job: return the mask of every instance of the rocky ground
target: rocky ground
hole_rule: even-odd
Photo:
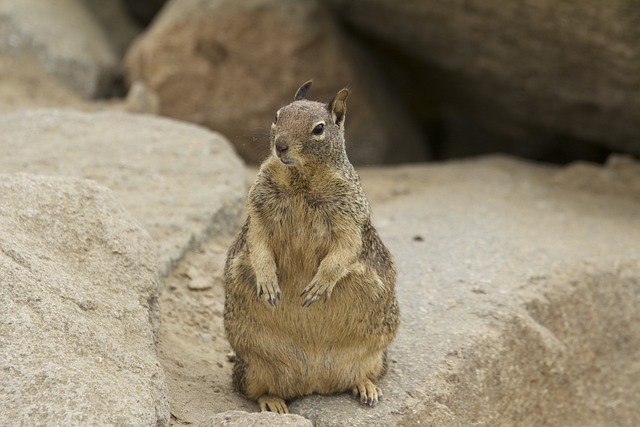
[[[640,366],[637,355],[640,350],[640,164],[619,155],[603,166],[579,163],[564,167],[546,166],[498,156],[435,164],[358,169],[373,208],[374,222],[396,258],[403,327],[390,351],[391,367],[381,384],[386,396],[376,408],[364,408],[347,396],[313,396],[291,403],[292,417],[255,414],[259,407],[231,390],[229,351],[222,325],[223,294],[221,273],[227,247],[242,218],[242,200],[256,170],[243,168],[221,137],[199,128],[146,115],[129,114],[126,101],[91,103],[75,96],[24,62],[4,58],[0,91],[0,142],[3,149],[0,171],[12,177],[18,172],[89,178],[101,185],[50,178],[7,178],[0,194],[1,264],[2,307],[7,307],[0,321],[0,379],[0,424],[27,424],[40,416],[43,424],[83,425],[83,413],[96,413],[96,424],[135,425],[303,425],[329,426],[350,425],[535,425],[630,426],[640,424]],[[159,280],[158,304],[133,304],[127,286],[94,296],[90,286],[125,265],[146,295],[151,275]],[[70,204],[56,223],[69,244],[49,253],[46,222],[32,234],[17,227],[43,209],[50,194]],[[73,343],[42,348],[38,340],[54,338],[33,333],[47,323],[45,303],[53,292],[66,324],[51,334]],[[43,361],[26,356],[48,350],[53,354],[43,372],[28,368]],[[7,339],[20,321],[31,352],[23,353],[26,345]],[[84,324],[66,312],[85,318],[111,319],[111,326]],[[134,254],[149,239],[156,248],[157,260],[141,249],[142,263]],[[108,261],[91,276],[82,265],[99,259]],[[156,315],[161,319],[154,366],[152,346]],[[28,283],[59,283],[34,296]],[[94,397],[94,377],[112,385]],[[15,112],[32,106],[56,108],[53,112]],[[14,290],[13,273],[25,278],[24,291]],[[15,194],[32,194],[41,204],[30,205]],[[93,335],[103,328],[137,333]],[[78,360],[73,371],[62,370],[64,360]],[[115,353],[111,364],[93,363]],[[32,312],[45,320],[31,326]],[[75,402],[73,419],[64,412]],[[34,247],[21,243],[31,240],[44,242]],[[83,218],[83,208],[99,222]],[[80,294],[70,284],[87,286]],[[134,237],[120,241],[113,233]],[[107,230],[113,241],[99,238]],[[115,275],[119,287],[128,281]],[[127,400],[105,398],[127,395]]]

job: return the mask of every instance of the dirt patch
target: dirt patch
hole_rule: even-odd
[[[166,280],[160,300],[161,318],[161,332],[157,350],[159,359],[164,369],[168,386],[172,421],[173,426],[191,425],[206,420],[216,413],[231,410],[258,411],[257,405],[233,392],[231,382],[232,363],[228,359],[231,349],[225,337],[223,322],[224,294],[222,272],[227,250],[232,236],[214,238],[188,253]]]

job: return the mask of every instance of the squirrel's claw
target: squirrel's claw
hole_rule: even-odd
[[[302,307],[309,307],[319,299],[317,295],[313,297],[309,295],[304,301],[302,305],[304,306]]]
[[[301,296],[306,296],[302,304],[304,307],[308,307],[319,300],[323,294],[325,297],[325,303],[330,297],[332,292],[335,285],[327,284],[320,284],[320,282],[315,280],[311,280],[313,281],[302,291]]]
[[[355,386],[352,390],[352,394],[354,398],[360,400],[360,402],[366,405],[373,406],[377,404],[379,400],[383,395],[381,389],[368,379],[363,382]]]
[[[260,406],[262,412],[272,412],[280,414],[285,414],[289,413],[287,406],[283,399],[276,396],[270,395],[264,395],[258,398],[258,402]]]
[[[259,283],[257,287],[258,289],[258,297],[263,298],[268,304],[275,305],[281,296],[281,292],[279,288],[277,283],[263,284]]]

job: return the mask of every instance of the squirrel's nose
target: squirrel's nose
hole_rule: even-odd
[[[277,156],[279,157],[283,154],[284,154],[289,150],[289,146],[287,142],[282,138],[276,138],[275,143],[275,147]]]

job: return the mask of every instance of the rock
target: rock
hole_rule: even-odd
[[[54,77],[47,75],[35,61],[25,57],[16,58],[6,54],[0,54],[0,113],[10,112],[21,109],[36,108],[73,108],[87,110],[95,110],[97,106],[90,103],[75,92],[65,86]]]
[[[597,0],[556,2],[530,0],[516,3],[506,0],[487,2],[480,0],[452,2],[446,0],[397,2],[392,0],[331,0],[338,14],[361,32],[388,43],[422,63],[432,64],[445,75],[439,82],[440,86],[430,86],[426,72],[409,81],[409,90],[416,91],[416,87],[426,87],[426,91],[417,93],[421,98],[436,91],[444,92],[463,110],[472,111],[475,119],[494,127],[524,126],[541,133],[572,137],[603,144],[612,149],[640,154],[640,99],[636,95],[640,89],[640,45],[636,42],[640,36],[640,10],[625,0],[601,1]]]
[[[159,107],[160,101],[158,95],[143,82],[139,81],[135,81],[129,88],[124,106],[127,111],[133,113],[159,115]]]
[[[423,425],[444,426],[477,425],[639,425],[640,365],[636,358],[640,351],[640,312],[637,308],[640,289],[640,202],[639,193],[640,163],[614,157],[605,168],[580,164],[561,169],[533,165],[499,156],[470,161],[427,166],[360,169],[365,192],[371,196],[375,224],[394,255],[398,271],[398,291],[402,320],[400,332],[389,353],[389,372],[379,383],[385,396],[375,408],[364,407],[348,396],[311,396],[291,402],[288,409],[311,420],[316,427],[381,425],[390,426]]]
[[[54,2],[35,0],[9,0],[0,2],[0,52],[18,56],[24,55],[37,61],[44,70],[58,78],[67,86],[90,98],[102,96],[107,94],[118,72],[118,61],[107,37],[81,0],[61,0]]]
[[[199,276],[194,278],[188,283],[188,289],[198,291],[210,289],[213,285],[212,280],[204,277]]]
[[[101,0],[82,0],[87,9],[91,11],[94,17],[99,23],[108,39],[118,60],[122,59],[129,45],[132,41],[141,31],[141,27],[130,15],[126,5],[127,0],[114,0],[106,2]]]
[[[198,424],[198,427],[215,427],[219,426],[238,427],[272,427],[276,426],[281,427],[312,427],[313,425],[310,421],[298,415],[289,414],[283,415],[271,413],[251,413],[231,410],[217,414],[208,420]]]
[[[158,275],[152,241],[149,236],[116,200],[111,192],[91,181],[68,178],[1,174],[0,179],[0,408],[0,425],[120,425],[165,426],[169,425],[169,409],[163,371],[156,357],[154,343],[159,330]]]
[[[349,85],[353,90],[349,102],[347,133],[347,148],[353,163],[385,163],[401,161],[417,161],[426,159],[426,147],[422,137],[403,109],[397,95],[387,90],[374,64],[336,25],[326,7],[315,1],[300,1],[253,0],[241,2],[226,0],[211,2],[204,0],[175,0],[167,3],[149,29],[133,43],[125,59],[126,78],[130,82],[143,81],[160,97],[160,114],[205,125],[228,136],[244,160],[255,163],[261,161],[268,153],[267,135],[276,110],[291,101],[296,90],[304,81],[313,78],[314,82],[309,98],[329,102],[340,88]]]
[[[200,332],[200,338],[202,342],[202,343],[207,344],[211,343],[213,341],[213,337],[211,334],[202,332],[201,334]]]
[[[222,136],[193,125],[156,117],[112,112],[88,113],[57,110],[34,110],[13,113],[0,116],[0,144],[3,148],[3,154],[0,158],[0,170],[7,172],[26,172],[42,174],[72,176],[92,179],[113,190],[118,199],[152,236],[158,248],[160,273],[166,275],[174,264],[185,252],[213,234],[230,232],[236,223],[244,202],[244,167],[227,142]]]

